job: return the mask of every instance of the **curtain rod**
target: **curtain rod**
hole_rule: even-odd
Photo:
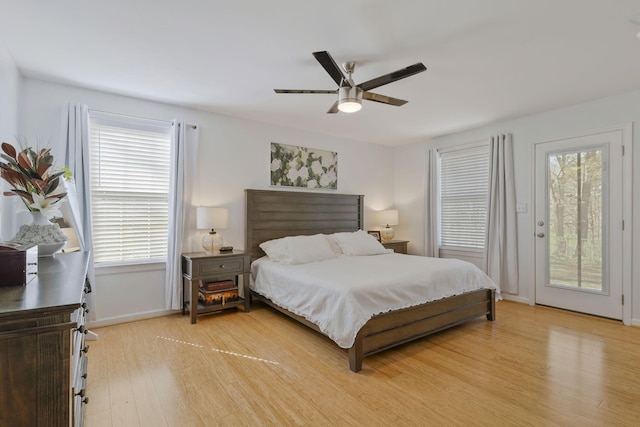
[[[154,121],[160,123],[167,124],[171,124],[171,121],[162,120],[144,117],[135,116],[131,115],[110,112],[92,109],[89,109],[89,112],[94,112],[99,113],[116,116],[126,117],[135,119],[139,120]]]
[[[89,112],[92,112],[105,114],[124,117],[127,117],[140,120],[153,121],[160,123],[173,125],[173,121],[168,121],[156,119],[149,118],[117,113],[102,111],[101,110],[89,109]],[[193,129],[197,129],[197,125],[186,123],[185,124]]]

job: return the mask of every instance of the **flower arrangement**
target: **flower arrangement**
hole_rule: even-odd
[[[5,162],[0,162],[0,176],[14,188],[2,194],[9,196],[18,195],[29,211],[39,211],[47,217],[51,217],[59,213],[57,203],[67,195],[60,186],[60,177],[70,180],[71,174],[67,167],[52,173],[53,159],[50,149],[34,149],[30,147],[24,148],[19,152],[10,144],[3,142],[1,146],[2,150],[1,157]]]

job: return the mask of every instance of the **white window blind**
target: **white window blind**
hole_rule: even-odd
[[[484,249],[486,228],[489,172],[489,155],[488,144],[471,148],[452,151],[447,151],[440,153],[440,247]]]
[[[150,126],[146,123],[129,120],[120,123],[116,120],[91,116],[90,124],[91,192],[94,253],[95,262],[122,262],[166,258],[168,233],[168,198],[170,174],[170,124]]]

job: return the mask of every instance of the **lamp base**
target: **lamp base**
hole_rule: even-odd
[[[213,231],[204,235],[201,242],[204,249],[207,253],[211,253],[215,251],[220,249],[223,245],[223,239],[220,234]]]
[[[381,240],[384,242],[388,242],[394,239],[394,231],[392,227],[387,226],[381,230]]]

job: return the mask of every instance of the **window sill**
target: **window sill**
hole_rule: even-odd
[[[155,259],[153,260],[122,262],[108,262],[96,264],[95,267],[96,276],[101,276],[105,275],[129,273],[135,273],[165,270],[166,268],[166,259]]]

